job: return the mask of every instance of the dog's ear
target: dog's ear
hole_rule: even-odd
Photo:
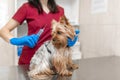
[[[68,37],[72,39],[73,41],[75,34],[74,29],[73,28],[69,28],[68,30],[67,28],[67,35],[66,33],[67,37]]]
[[[64,24],[65,29],[67,32],[67,36],[72,39],[74,39],[75,34],[73,26],[71,25],[65,15],[64,15],[60,17],[60,23],[63,24]]]
[[[51,23],[52,27],[53,32],[54,31],[56,27],[57,23],[57,21],[53,19]]]
[[[69,24],[68,20],[65,15],[64,15],[60,17],[60,23],[68,25],[70,25],[70,22]]]

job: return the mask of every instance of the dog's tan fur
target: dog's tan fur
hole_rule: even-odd
[[[59,19],[61,20],[58,22],[54,20],[52,22],[52,38],[50,42],[52,45],[52,47],[51,48],[55,51],[51,53],[54,53],[48,57],[46,57],[50,59],[48,60],[45,59],[47,63],[44,63],[44,60],[42,64],[38,63],[37,65],[33,64],[35,63],[31,61],[30,68],[29,76],[35,78],[43,79],[44,77],[49,76],[53,74],[57,74],[63,76],[70,76],[72,75],[72,71],[69,70],[72,69],[77,69],[78,67],[77,65],[73,64],[71,56],[71,48],[67,46],[67,39],[68,37],[72,39],[74,39],[75,34],[74,29],[70,24],[65,16],[63,16]],[[43,69],[42,66],[40,69],[39,67],[43,65],[45,65],[46,68]],[[39,50],[35,53],[39,53],[40,52]],[[46,54],[45,52],[44,54]]]

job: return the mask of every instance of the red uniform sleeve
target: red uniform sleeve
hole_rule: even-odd
[[[21,25],[23,22],[26,18],[27,12],[27,8],[26,4],[23,4],[17,11],[12,18],[17,21],[18,21]]]

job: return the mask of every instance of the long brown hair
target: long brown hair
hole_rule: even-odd
[[[39,14],[42,13],[43,13],[42,5],[41,4],[39,0],[28,0],[29,4],[35,7],[36,8],[37,8]],[[58,10],[55,0],[48,0],[48,7],[50,11],[50,12],[54,13],[58,12]]]

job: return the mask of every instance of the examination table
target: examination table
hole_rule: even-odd
[[[79,69],[78,69],[74,71],[72,76],[68,77],[63,76],[63,77],[56,75],[55,75],[49,79],[46,80],[120,80],[120,57],[114,56],[110,56],[108,57],[102,57],[96,58],[82,59],[74,61],[76,63],[79,65]],[[28,69],[28,65],[20,65],[18,66],[4,67],[0,67],[0,80],[30,80],[28,76],[27,75]]]

